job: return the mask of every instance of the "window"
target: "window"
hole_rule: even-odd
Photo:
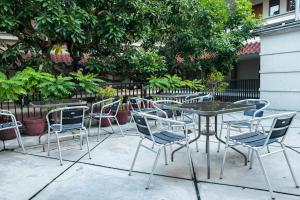
[[[297,1],[293,0],[287,0],[287,11],[290,11],[295,10],[295,2]]]
[[[254,5],[252,6],[252,10],[255,15],[257,18],[261,18],[263,10],[263,4],[262,3],[260,4]]]
[[[270,0],[269,3],[269,15],[272,16],[276,15],[280,13],[280,0]]]

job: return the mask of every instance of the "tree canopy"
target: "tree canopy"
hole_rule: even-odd
[[[152,75],[160,75],[166,72],[173,74],[183,74],[189,71],[193,74],[199,75],[201,71],[209,71],[218,70],[224,73],[228,73],[236,60],[236,54],[240,49],[244,41],[251,37],[250,30],[257,26],[257,21],[252,13],[251,3],[246,0],[236,0],[230,4],[223,0],[138,0],[132,1],[126,0],[23,0],[1,0],[0,5],[0,32],[6,32],[18,37],[18,41],[12,45],[8,45],[0,54],[0,64],[3,71],[9,68],[22,69],[29,65],[47,71],[58,73],[65,73],[83,68],[83,71],[96,73],[100,75],[107,73],[116,74],[143,80]],[[70,66],[61,66],[51,62],[50,51],[54,49],[58,54],[63,44],[65,44],[73,60]],[[79,62],[85,53],[91,58],[87,63],[83,64]],[[31,57],[24,60],[24,54],[31,52]]]

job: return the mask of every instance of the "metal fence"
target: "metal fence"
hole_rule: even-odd
[[[229,87],[223,92],[217,92],[214,99],[222,101],[231,102],[243,99],[254,99],[259,98],[259,79],[252,79],[248,80],[233,80],[229,81]],[[147,87],[147,83],[133,82],[135,83],[116,83],[106,84],[109,85],[116,89],[117,95],[118,97],[125,96],[131,97],[132,96],[137,96],[145,98],[151,97],[153,95],[158,93],[160,89],[151,89]],[[18,120],[22,121],[26,118],[36,117],[40,117],[44,115],[49,110],[37,108],[32,107],[27,101],[23,99],[22,102],[13,102],[9,101],[0,103],[0,108],[2,109],[9,110],[15,114]],[[72,98],[75,99],[86,100],[90,104],[97,101],[98,94],[90,94],[83,92],[78,92],[74,94],[73,93]],[[189,92],[196,92],[189,88],[182,88],[176,91],[175,90],[163,91],[168,93]],[[30,96],[31,101],[41,101],[41,94]]]

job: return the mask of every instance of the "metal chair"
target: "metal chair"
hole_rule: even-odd
[[[166,147],[175,144],[185,145],[187,150],[187,154],[192,177],[193,177],[192,164],[191,156],[189,148],[189,140],[187,132],[186,125],[182,122],[174,120],[158,117],[158,116],[145,113],[138,112],[134,112],[133,115],[134,121],[136,125],[137,130],[141,138],[136,151],[132,164],[130,168],[129,175],[131,175],[134,166],[136,161],[137,156],[141,147],[145,148],[156,154],[156,156],[146,187],[146,189],[149,189],[152,177],[154,172],[157,165],[158,159],[162,149],[164,150],[165,158],[165,164],[167,164],[167,158]],[[154,119],[158,121],[162,121],[168,123],[177,124],[185,127],[183,131],[179,134],[172,132],[164,130],[151,130],[147,119]],[[142,142],[146,139],[152,141],[152,147],[145,146]]]
[[[88,150],[89,158],[91,158],[90,153],[89,143],[87,130],[85,126],[84,125],[85,117],[85,113],[89,108],[85,106],[74,106],[72,107],[67,107],[55,109],[47,113],[46,118],[48,126],[48,140],[47,138],[48,146],[48,156],[50,156],[50,146],[51,138],[52,134],[55,134],[57,142],[59,154],[60,163],[62,166],[62,159],[60,143],[60,139],[70,137],[79,136],[80,138],[80,149],[82,149],[82,142],[83,144],[82,137],[85,136],[86,138],[87,148]],[[63,133],[71,132],[71,134],[63,134]],[[79,130],[79,132],[77,133],[73,131]]]
[[[251,120],[255,118],[262,117],[263,117],[264,111],[270,104],[269,101],[262,99],[244,99],[246,100],[242,100],[234,102],[236,104],[240,104],[253,105],[257,108],[253,109],[247,110],[243,112],[243,116],[246,118],[241,119],[237,119],[225,121],[224,119],[224,115],[222,115],[220,132],[219,134],[219,138],[223,137],[222,136],[222,131],[224,127],[224,124],[228,129],[228,124],[230,124],[230,128],[237,131],[242,132],[242,128],[249,128],[247,129],[251,130],[251,124],[252,126]],[[217,149],[218,153],[220,149],[220,140],[218,143],[218,151]]]
[[[14,129],[17,139],[19,145],[22,149],[25,154],[25,149],[22,140],[21,135],[19,130],[20,129],[18,128],[22,126],[21,122],[17,121],[15,117],[10,111],[6,110],[0,110],[0,117],[5,117],[11,120],[9,122],[1,123],[0,124],[0,131],[4,130],[13,129]],[[3,139],[3,144],[5,149],[5,143]]]
[[[213,100],[213,96],[209,94],[201,92],[197,92],[199,93],[190,94],[192,95],[187,96],[183,102],[184,103],[193,103],[204,102],[211,101]]]
[[[283,152],[285,158],[294,181],[296,188],[299,188],[297,181],[290,163],[286,153],[285,145],[283,143],[285,139],[291,124],[296,114],[295,111],[291,113],[286,113],[268,116],[267,117],[255,118],[251,121],[255,127],[254,131],[247,132],[236,136],[230,136],[230,130],[228,127],[227,132],[226,141],[226,146],[222,165],[220,174],[220,178],[224,177],[223,176],[224,166],[226,158],[226,154],[229,147],[240,145],[250,148],[251,150],[250,169],[252,168],[253,160],[254,151],[257,157],[264,175],[265,180],[268,186],[270,195],[272,199],[274,199],[273,190],[261,158],[274,154],[274,153]],[[271,127],[269,131],[262,131],[258,129],[259,125],[262,120],[273,119]],[[276,143],[280,144],[281,149],[266,153],[265,154],[265,150],[269,144],[274,144],[272,143]],[[232,125],[228,123],[228,126]]]
[[[183,122],[186,126],[187,129],[194,133],[194,136],[197,137],[195,120],[194,119],[195,116],[194,115],[191,117],[181,112],[175,111],[168,109],[164,109],[162,108],[163,104],[174,104],[181,105],[182,103],[177,101],[171,100],[156,100],[158,101],[154,101],[153,104],[154,108],[157,110],[156,115],[163,118],[167,118]],[[169,128],[172,130],[175,128],[184,128],[184,126],[181,126],[177,124],[167,123]],[[196,143],[196,148],[197,152],[199,151],[198,142],[197,140]],[[179,116],[179,120],[178,118]]]
[[[131,111],[146,113],[153,114],[156,112],[154,108],[148,108],[146,107],[145,102],[148,104],[153,104],[153,102],[151,100],[138,97],[131,97],[130,99],[129,97],[130,108],[131,106]],[[133,118],[131,113],[131,117],[130,122],[133,122]]]
[[[112,98],[104,100],[92,104],[90,116],[89,127],[89,134],[91,128],[92,120],[98,120],[99,123],[98,128],[98,135],[97,140],[98,142],[100,138],[100,134],[101,124],[102,119],[107,119],[111,128],[112,128],[113,132],[114,132],[110,119],[114,119],[115,120],[122,135],[123,137],[124,135],[124,134],[116,117],[117,114],[120,106],[120,98],[119,100],[115,100]],[[95,112],[95,108],[98,106],[100,106],[100,112]]]

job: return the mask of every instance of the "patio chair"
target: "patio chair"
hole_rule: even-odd
[[[57,144],[59,153],[60,165],[62,165],[62,157],[61,152],[60,139],[77,136],[81,137],[80,138],[80,149],[82,149],[83,137],[84,136],[86,137],[86,141],[88,153],[90,159],[90,152],[88,136],[87,130],[84,125],[85,117],[85,113],[89,108],[86,106],[73,106],[71,107],[66,107],[54,109],[47,113],[46,118],[48,126],[48,136],[47,140],[48,144],[48,156],[50,156],[50,148],[51,136],[54,134],[56,137]],[[78,133],[74,131],[79,131]]]
[[[152,102],[151,100],[138,97],[133,97],[129,98],[129,100],[130,106],[132,111],[145,113],[154,114],[156,112],[154,108],[147,108],[145,104],[145,102],[150,105],[153,104],[153,100]],[[134,121],[133,120],[132,114],[131,117],[130,122]]]
[[[211,101],[213,100],[213,96],[209,94],[201,92],[197,92],[199,93],[190,94],[192,95],[187,96],[183,102],[184,103],[191,103],[206,102]]]
[[[92,125],[92,120],[98,120],[99,123],[98,128],[98,134],[97,141],[99,141],[100,137],[100,132],[102,119],[104,119],[108,120],[109,124],[112,129],[113,133],[114,131],[111,121],[109,120],[113,119],[115,120],[122,136],[124,136],[124,134],[121,128],[117,118],[116,116],[119,110],[120,104],[121,99],[117,100],[115,100],[112,98],[108,99],[106,99],[92,104],[90,116],[89,127],[89,133],[90,135],[91,123]],[[97,106],[100,106],[100,112],[96,112],[96,110],[95,110]]]
[[[243,114],[244,118],[225,121],[224,119],[224,115],[222,115],[220,132],[219,134],[219,138],[223,137],[222,136],[222,131],[225,125],[228,129],[228,125],[230,122],[230,128],[239,132],[242,132],[242,128],[247,128],[251,131],[251,124],[252,126],[251,120],[255,118],[262,117],[263,117],[264,111],[270,104],[269,101],[262,99],[244,99],[246,100],[242,100],[234,102],[236,104],[254,105],[257,108],[244,111],[243,110]],[[219,152],[220,148],[220,140],[218,143],[218,147],[217,152]]]
[[[192,115],[192,117],[191,117],[181,112],[175,111],[168,109],[163,109],[162,106],[164,104],[174,104],[181,105],[182,103],[177,101],[171,100],[158,100],[153,102],[153,105],[156,110],[156,115],[163,118],[167,118],[183,122],[188,130],[188,132],[190,131],[194,133],[195,137],[197,137],[195,120],[194,117],[196,116]],[[184,126],[181,126],[177,124],[167,123],[168,127],[172,130],[175,128],[184,128]],[[197,153],[199,151],[198,142],[197,140],[196,143],[195,141]]]
[[[0,131],[8,130],[10,129],[14,129],[19,146],[21,147],[24,153],[25,153],[25,149],[22,140],[21,135],[19,130],[20,129],[18,128],[22,126],[21,122],[17,121],[15,117],[10,111],[6,110],[0,110],[0,117],[8,118],[10,121],[2,123],[0,123]],[[3,139],[4,150],[5,148],[5,143]],[[1,135],[1,131],[0,133]]]
[[[133,112],[133,116],[136,126],[137,130],[140,135],[141,139],[140,140],[136,151],[134,157],[132,164],[130,168],[129,175],[131,175],[133,169],[136,161],[137,156],[141,147],[145,148],[156,154],[156,156],[146,187],[146,189],[149,189],[152,177],[157,165],[159,156],[163,148],[165,156],[165,163],[167,159],[166,152],[166,147],[174,144],[178,144],[186,146],[187,154],[189,163],[190,171],[193,178],[192,163],[191,156],[189,148],[189,140],[186,128],[184,122],[158,117],[158,116],[140,112]],[[162,121],[168,123],[177,124],[185,127],[183,131],[179,133],[172,132],[164,130],[151,130],[147,119],[154,119],[158,121]],[[151,141],[152,145],[151,147],[146,146],[142,141],[147,140]]]
[[[274,199],[273,190],[268,177],[265,166],[264,166],[261,158],[271,155],[275,153],[283,152],[285,158],[296,187],[299,188],[297,181],[287,155],[284,143],[283,143],[285,139],[291,124],[296,114],[295,111],[291,113],[286,113],[273,115],[265,117],[258,118],[254,118],[251,122],[255,126],[255,130],[248,132],[235,136],[230,136],[230,128],[227,129],[226,144],[220,175],[221,180],[223,178],[223,174],[226,157],[227,152],[228,148],[239,145],[247,147],[251,149],[250,169],[252,168],[253,160],[253,155],[255,151],[255,153],[258,159],[261,168],[264,175],[265,180],[268,186],[269,192],[272,199]],[[268,131],[262,130],[264,131],[259,130],[259,125],[263,120],[267,120],[272,118],[273,120],[270,130]],[[268,153],[265,153],[267,146],[274,143],[280,144],[280,149],[278,149]],[[231,123],[228,123],[228,126],[231,126]]]

